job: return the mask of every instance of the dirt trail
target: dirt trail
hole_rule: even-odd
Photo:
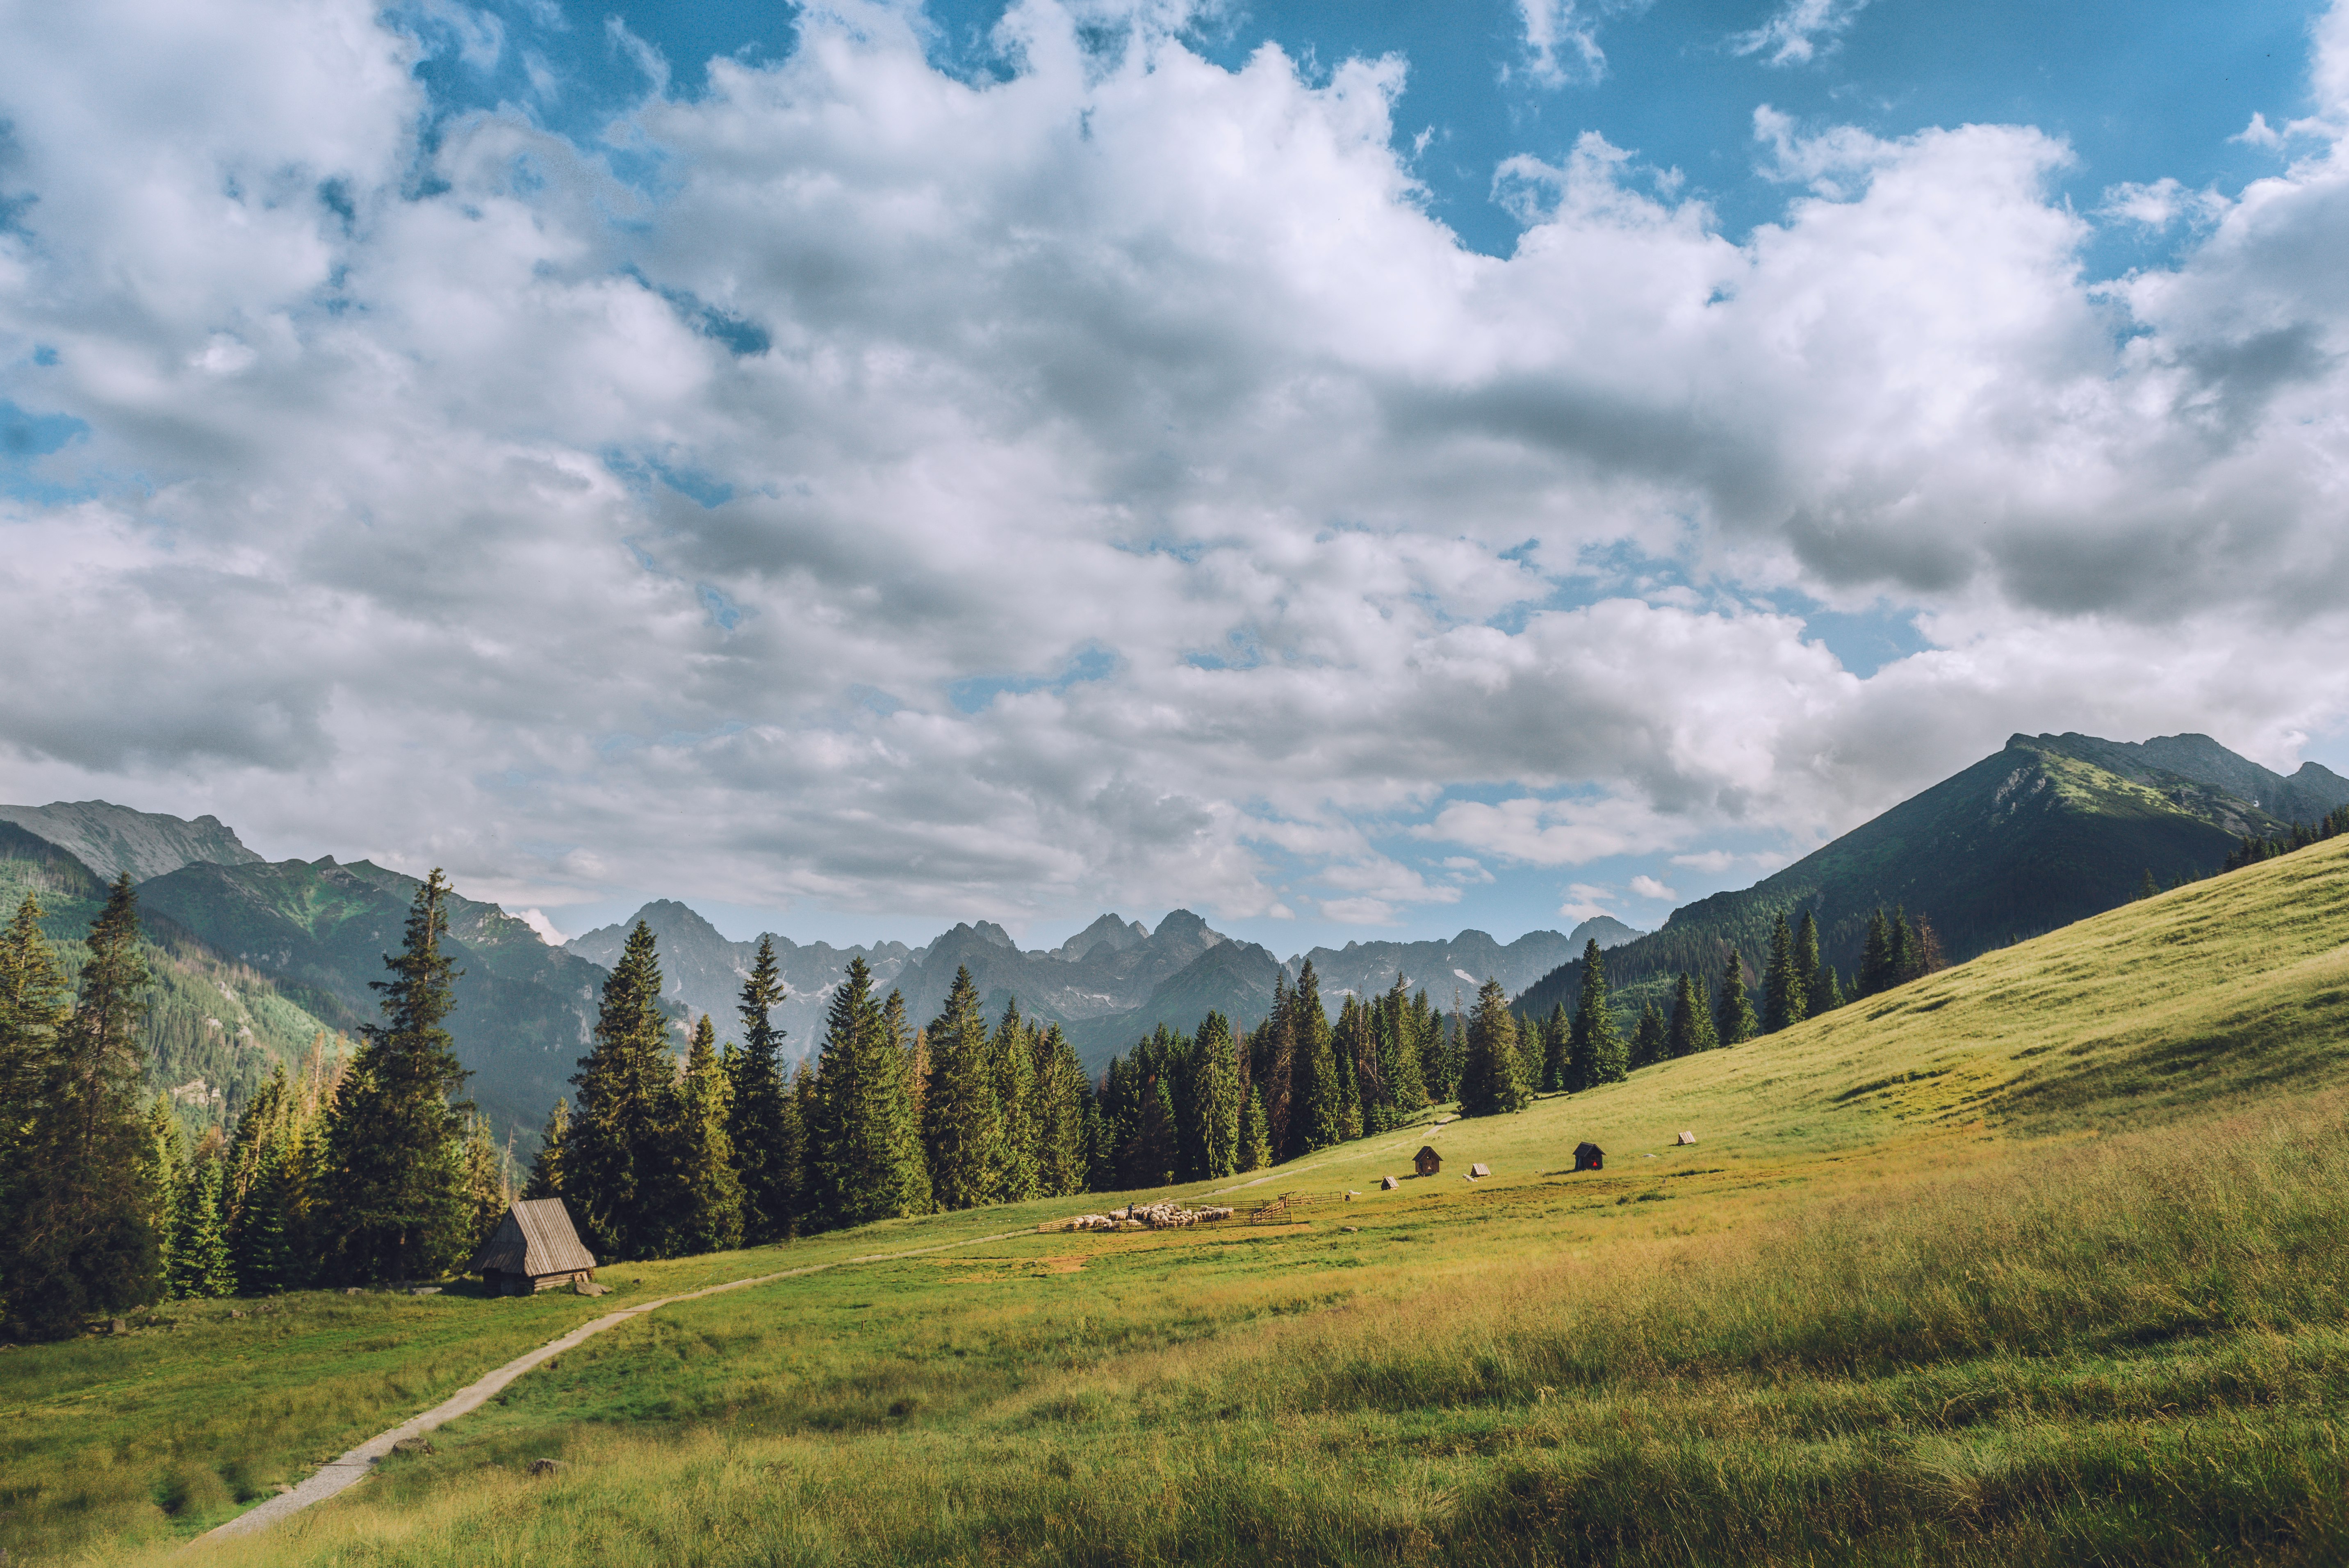
[[[345,1452],[298,1485],[199,1537],[196,1542],[258,1532],[299,1511],[336,1495],[365,1478],[398,1441],[421,1435],[481,1407],[521,1376],[597,1334],[665,1306],[781,1280],[859,1263],[895,1260],[1035,1233],[1033,1226],[1019,1230],[893,1252],[864,1255],[762,1274],[656,1299],[596,1318],[554,1340],[498,1367],[432,1407]]]

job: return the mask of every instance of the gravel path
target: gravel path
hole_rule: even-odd
[[[592,1320],[557,1339],[502,1366],[423,1413],[353,1448],[295,1487],[195,1539],[201,1541],[259,1532],[289,1516],[339,1493],[367,1476],[398,1441],[421,1435],[476,1409],[525,1373],[601,1332],[667,1305],[852,1264],[896,1260],[1037,1232],[1031,1228],[889,1253],[864,1255],[750,1277],[657,1299]]]

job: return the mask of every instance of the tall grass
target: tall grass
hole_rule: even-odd
[[[1794,1219],[1735,1235],[1624,1242],[1594,1258],[1498,1263],[1474,1282],[1380,1305],[1372,1298],[1175,1345],[1107,1355],[1002,1385],[999,1398],[926,1419],[827,1434],[768,1404],[667,1428],[496,1426],[453,1453],[393,1469],[363,1500],[321,1511],[287,1535],[221,1552],[220,1563],[394,1564],[996,1563],[2190,1563],[2236,1557],[2326,1563],[2349,1558],[2349,1489],[2333,1410],[2348,1407],[2349,1108],[2338,1096],[2295,1109],[2049,1151],[2018,1147],[2000,1168],[1820,1204]],[[528,1480],[525,1460],[554,1451],[570,1466],[552,1480]]]

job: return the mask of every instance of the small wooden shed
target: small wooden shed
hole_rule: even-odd
[[[1413,1162],[1416,1174],[1421,1177],[1427,1177],[1440,1173],[1443,1157],[1431,1146],[1423,1146],[1414,1157]]]
[[[592,1281],[596,1262],[580,1241],[561,1198],[520,1200],[512,1207],[468,1267],[481,1274],[486,1286],[497,1293],[520,1294]]]
[[[1575,1151],[1574,1169],[1578,1171],[1588,1170],[1599,1170],[1603,1168],[1603,1151],[1594,1143],[1586,1141],[1579,1144]]]

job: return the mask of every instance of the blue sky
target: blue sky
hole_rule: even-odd
[[[261,0],[101,0],[41,14],[0,67],[0,795],[218,813],[268,855],[370,855],[580,929],[679,896],[738,935],[917,940],[978,917],[1050,942],[1107,909],[1150,919],[1180,904],[1284,952],[1358,937],[1557,928],[1601,908],[1638,924],[1762,873],[2028,732],[2208,732],[2271,765],[2349,764],[2349,557],[2336,478],[2349,464],[2349,14],[2341,7],[1771,2],[1200,6],[1112,0],[837,7],[323,0],[292,16]]]

